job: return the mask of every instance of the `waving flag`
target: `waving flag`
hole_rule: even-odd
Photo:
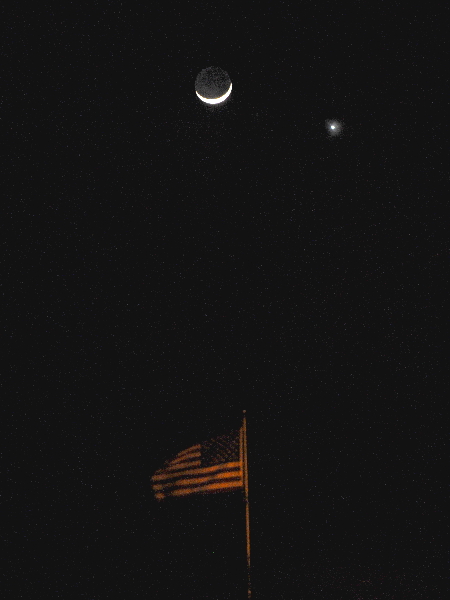
[[[166,461],[163,467],[155,472],[151,479],[156,499],[160,500],[170,496],[185,496],[191,494],[202,494],[234,491],[238,489],[244,489],[243,470],[243,427],[226,434],[192,446],[178,453],[172,460]]]

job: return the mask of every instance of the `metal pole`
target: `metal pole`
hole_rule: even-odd
[[[250,564],[250,532],[249,509],[248,484],[248,465],[247,442],[246,410],[243,410],[243,429],[242,427],[243,435],[242,434],[243,441],[243,471],[244,493],[244,498],[246,513],[246,543],[247,565],[247,577],[248,599],[251,599],[251,587]]]

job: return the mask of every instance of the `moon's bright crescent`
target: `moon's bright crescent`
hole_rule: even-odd
[[[206,98],[202,96],[196,91],[197,96],[204,102],[210,104],[217,104],[223,102],[231,93],[232,88],[232,84],[230,82],[230,86],[229,88],[225,94],[217,98]]]

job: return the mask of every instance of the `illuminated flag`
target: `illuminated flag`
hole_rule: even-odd
[[[166,461],[163,467],[155,472],[151,479],[156,499],[161,500],[167,497],[183,496],[191,494],[202,494],[234,491],[238,489],[244,489],[243,472],[243,429],[242,427],[231,432],[190,447],[178,453],[172,460]]]

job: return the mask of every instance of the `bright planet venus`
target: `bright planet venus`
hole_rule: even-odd
[[[200,100],[208,104],[218,104],[226,100],[231,93],[232,88],[232,84],[230,79],[228,73],[219,67],[211,66],[201,71],[197,76],[195,83],[195,91]]]
[[[334,121],[328,121],[327,123],[327,127],[328,131],[331,136],[336,136],[340,134],[342,130],[342,123],[332,120]]]

